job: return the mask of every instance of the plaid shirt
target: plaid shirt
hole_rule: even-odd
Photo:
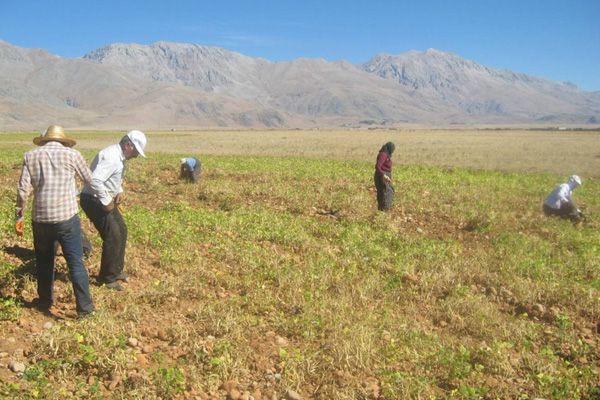
[[[86,183],[91,182],[91,173],[83,157],[77,150],[67,147],[56,141],[52,141],[25,154],[21,175],[17,191],[17,209],[24,209],[29,195],[33,188],[34,194],[32,217],[33,221],[43,223],[56,223],[68,220],[78,212],[77,196],[78,192],[74,179],[76,174]]]

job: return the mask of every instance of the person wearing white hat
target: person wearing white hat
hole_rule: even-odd
[[[572,197],[572,192],[583,183],[580,177],[576,175],[572,175],[566,183],[562,183],[553,190],[544,201],[543,208],[544,213],[549,216],[553,214],[562,218],[567,218],[575,222],[581,219],[583,215],[581,211],[577,206]]]
[[[197,183],[201,172],[201,165],[200,161],[196,158],[192,157],[188,157],[184,158],[181,158],[180,163],[180,179],[183,179],[193,183]]]
[[[127,237],[127,227],[118,206],[123,201],[123,193],[122,182],[127,161],[140,155],[145,158],[144,150],[147,142],[145,134],[137,130],[132,130],[122,137],[121,141],[102,150],[97,154],[91,164],[92,176],[92,182],[84,186],[80,199],[81,207],[97,229],[103,241],[100,270],[97,281],[112,289],[124,290],[119,281],[128,281],[128,276],[123,272]]]
[[[37,309],[49,313],[54,301],[53,285],[55,277],[55,242],[60,243],[68,267],[70,279],[72,283],[78,317],[84,317],[93,313],[94,306],[89,289],[89,277],[83,261],[82,232],[78,214],[76,176],[86,183],[90,183],[92,179],[91,172],[81,154],[73,148],[76,141],[65,136],[64,129],[57,125],[50,125],[42,135],[33,139],[33,143],[40,147],[25,154],[17,192],[15,232],[20,236],[24,233],[23,217],[28,197],[33,190],[34,198],[32,212],[32,227],[37,273]]]

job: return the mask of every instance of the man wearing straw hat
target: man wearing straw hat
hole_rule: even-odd
[[[110,146],[100,151],[91,163],[92,181],[84,186],[80,197],[81,207],[97,229],[103,241],[100,270],[98,278],[98,282],[111,289],[118,290],[124,290],[119,281],[128,281],[128,276],[123,272],[127,235],[127,227],[118,206],[122,201],[123,194],[122,181],[124,174],[126,161],[139,155],[145,157],[146,136],[142,131],[132,130],[122,137],[119,143]]]
[[[67,263],[75,297],[77,317],[85,317],[95,310],[89,290],[89,281],[88,274],[83,262],[82,238],[80,220],[78,215],[77,190],[75,183],[75,175],[88,184],[92,179],[91,172],[82,156],[78,151],[71,148],[76,143],[73,139],[66,137],[63,128],[53,124],[47,128],[43,135],[33,139],[33,143],[40,147],[25,154],[17,191],[15,231],[18,235],[22,235],[24,230],[23,217],[28,197],[32,190],[34,194],[32,213],[32,228],[37,271],[38,308],[42,311],[49,312],[54,300],[53,294],[55,241],[60,243]]]

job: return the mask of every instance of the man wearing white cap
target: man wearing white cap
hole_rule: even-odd
[[[124,290],[119,281],[127,281],[129,277],[123,272],[127,234],[127,227],[118,206],[122,202],[123,196],[122,183],[126,161],[139,155],[145,157],[144,150],[147,140],[143,132],[136,130],[132,130],[122,137],[120,143],[112,145],[100,151],[91,163],[92,177],[91,183],[84,186],[80,199],[81,207],[93,223],[103,240],[100,271],[98,277],[98,282],[116,290]]]
[[[546,215],[556,215],[563,218],[567,218],[575,222],[579,220],[582,216],[582,212],[578,208],[572,197],[572,192],[583,183],[578,175],[572,175],[566,183],[562,183],[553,190],[545,200],[543,206],[543,210]]]

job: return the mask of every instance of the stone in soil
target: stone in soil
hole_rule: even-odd
[[[145,355],[146,354],[152,353],[153,349],[154,348],[150,345],[146,345],[142,347],[142,351]]]
[[[293,390],[289,389],[286,393],[286,400],[301,400],[303,399],[301,395]]]
[[[24,363],[17,361],[12,360],[8,365],[9,369],[15,373],[22,373],[24,372],[26,368]]]
[[[148,365],[148,361],[147,357],[143,354],[137,354],[136,356],[137,366],[143,369],[147,367]]]

